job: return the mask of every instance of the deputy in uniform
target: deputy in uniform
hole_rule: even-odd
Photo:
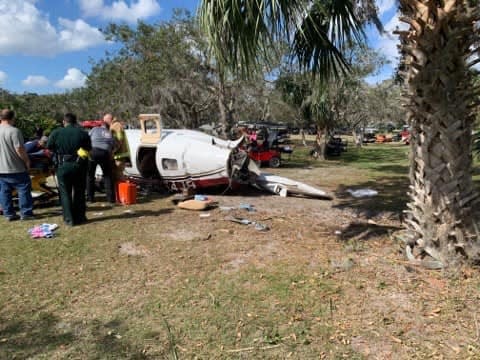
[[[88,161],[88,157],[84,156],[85,152],[91,150],[91,140],[87,132],[77,126],[76,116],[70,112],[64,115],[63,124],[64,128],[59,128],[53,131],[50,136],[46,147],[54,152],[57,165],[56,173],[57,177],[60,197],[63,213],[65,225],[72,226],[86,222],[86,203],[85,194],[87,175]]]

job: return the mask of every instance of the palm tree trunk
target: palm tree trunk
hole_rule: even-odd
[[[318,155],[317,159],[320,160],[325,160],[326,158],[326,150],[327,146],[326,145],[328,129],[326,128],[318,128],[317,133],[315,144],[315,151],[316,151]]]
[[[357,130],[359,129],[353,129],[352,131],[352,135],[354,140],[355,146],[359,148],[362,147],[363,139],[363,130],[360,130],[358,133]]]
[[[401,0],[401,6],[405,17],[401,20],[410,24],[410,31],[399,32],[402,41],[407,84],[408,119],[412,127],[410,162],[410,178],[411,188],[406,221],[410,248],[416,246],[423,252],[438,260],[445,266],[450,265],[460,259],[479,260],[479,244],[476,230],[478,195],[472,183],[471,133],[474,120],[472,78],[467,62],[475,36],[474,20],[479,16],[461,0],[447,0],[442,3],[435,0]]]
[[[227,131],[228,126],[227,121],[225,102],[225,88],[222,76],[218,84],[218,98],[219,116],[219,120],[221,125],[220,130],[220,134],[222,137],[226,137]]]
[[[227,93],[225,85],[225,75],[221,71],[223,70],[219,69],[218,96],[219,121],[221,126],[219,135],[224,138],[227,138],[233,124],[233,104],[231,100],[230,105],[231,106],[227,106]]]
[[[307,147],[306,138],[305,131],[302,127],[302,129],[300,129],[301,138],[303,146],[306,147]]]

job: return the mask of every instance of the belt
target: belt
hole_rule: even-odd
[[[77,160],[78,159],[78,155],[65,154],[63,155],[58,155],[60,160],[64,162],[73,162]]]
[[[76,162],[78,159],[78,155],[64,154],[57,154],[57,157],[56,155],[58,165],[61,165],[66,162]]]

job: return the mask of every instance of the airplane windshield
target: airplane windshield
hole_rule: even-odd
[[[152,120],[146,120],[145,123],[145,129],[146,133],[152,134],[156,134],[158,130],[157,124],[155,120],[151,119]]]

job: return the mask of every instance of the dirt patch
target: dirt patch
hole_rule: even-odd
[[[189,242],[193,241],[200,240],[206,237],[208,235],[202,235],[197,231],[186,229],[174,229],[176,230],[172,230],[164,232],[164,236],[165,236],[175,241],[184,242]]]
[[[149,255],[150,253],[145,247],[131,242],[125,242],[127,243],[123,243],[118,246],[119,252],[122,255],[133,256],[137,256],[144,257]]]
[[[367,338],[360,336],[353,337],[351,341],[351,346],[353,350],[361,354],[369,359],[381,360],[393,358],[393,350],[392,346],[389,341],[373,334],[372,336]]]

